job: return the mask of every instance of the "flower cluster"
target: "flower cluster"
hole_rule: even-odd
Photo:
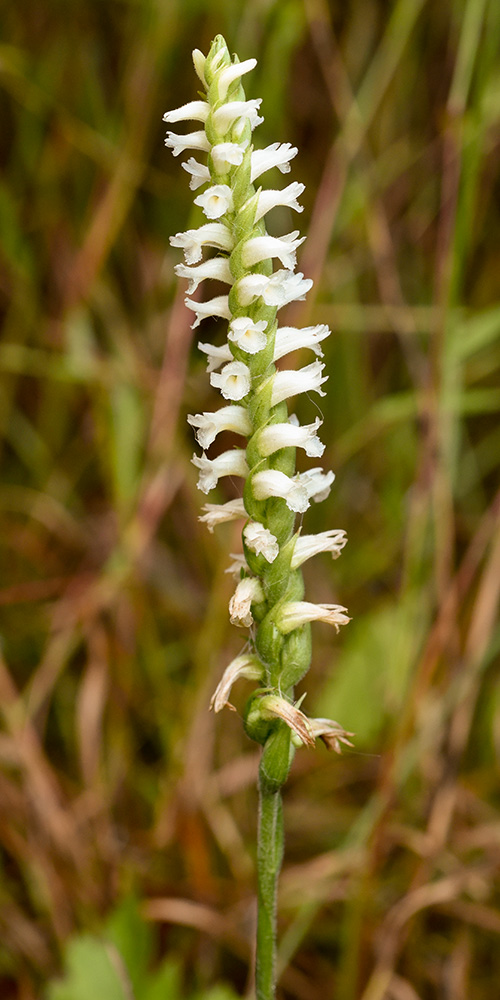
[[[215,412],[198,413],[187,417],[203,453],[192,458],[199,473],[198,487],[207,495],[223,476],[240,477],[244,482],[241,499],[222,504],[206,503],[202,519],[211,531],[220,523],[244,518],[242,555],[235,555],[232,569],[238,582],[229,607],[232,623],[251,630],[247,651],[228,666],[211,702],[216,712],[228,703],[232,683],[240,677],[252,678],[261,684],[249,701],[244,722],[249,735],[263,745],[279,726],[286,725],[292,745],[312,745],[317,736],[338,752],[349,735],[333,720],[309,720],[293,702],[293,686],[303,677],[310,665],[310,622],[319,620],[338,627],[349,621],[343,606],[305,602],[301,565],[318,552],[330,552],[336,559],[347,540],[341,529],[308,536],[295,529],[296,515],[328,496],[335,475],[317,466],[298,474],[294,458],[298,447],[311,459],[319,459],[325,449],[318,435],[321,419],[304,426],[288,410],[288,401],[302,393],[326,394],[322,342],[330,331],[323,325],[298,329],[278,325],[278,311],[287,304],[304,298],[313,283],[296,270],[296,251],[303,241],[297,230],[276,238],[266,233],[265,216],[279,205],[299,213],[303,185],[295,181],[280,189],[265,190],[254,183],[274,167],[286,175],[298,150],[287,143],[274,143],[259,151],[252,144],[252,132],[263,119],[259,116],[260,100],[246,100],[241,78],[256,66],[256,60],[232,61],[223,37],[217,36],[206,59],[198,49],[193,52],[194,67],[207,95],[163,116],[166,122],[195,121],[201,128],[183,135],[168,131],[165,143],[176,156],[188,150],[206,154],[206,165],[191,155],[182,165],[190,176],[190,189],[201,192],[193,199],[207,218],[202,226],[171,237],[171,244],[183,250],[185,262],[175,266],[176,273],[188,281],[187,307],[194,313],[193,329],[207,317],[218,317],[228,321],[227,343],[222,348],[201,342],[211,383],[226,402]],[[276,369],[276,362],[296,349],[310,349],[314,359],[299,370]],[[222,451],[213,459],[206,453],[220,433],[229,431],[243,438],[242,446]],[[205,279],[214,279],[227,287],[227,292],[199,301],[190,297]]]

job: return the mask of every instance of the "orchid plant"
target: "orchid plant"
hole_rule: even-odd
[[[193,52],[194,68],[204,89],[204,96],[164,115],[169,124],[186,121],[200,122],[200,129],[183,135],[168,131],[165,142],[175,157],[189,150],[206,155],[206,164],[191,156],[183,163],[193,191],[203,190],[194,198],[208,222],[171,238],[170,243],[184,251],[185,263],[177,264],[175,273],[189,282],[186,305],[195,315],[193,329],[206,317],[220,317],[228,322],[227,343],[220,347],[201,342],[211,383],[226,402],[215,412],[198,413],[187,417],[203,453],[192,460],[199,472],[198,487],[207,495],[224,475],[243,479],[242,497],[222,504],[206,503],[201,518],[212,532],[217,524],[244,518],[241,554],[232,557],[236,588],[228,606],[232,623],[250,631],[244,652],[228,665],[210,703],[217,713],[228,704],[233,683],[243,677],[258,683],[243,712],[246,734],[262,746],[259,774],[258,871],[258,901],[256,987],[258,1000],[268,1000],[275,995],[276,915],[277,881],[283,854],[281,789],[287,778],[296,748],[314,745],[317,737],[338,753],[351,736],[334,720],[307,717],[294,700],[294,687],[309,670],[311,655],[310,622],[320,620],[337,629],[349,621],[344,607],[334,604],[315,604],[305,600],[301,564],[319,552],[329,552],[336,559],[347,541],[344,531],[335,529],[308,536],[296,528],[296,517],[328,495],[335,476],[316,465],[305,472],[296,472],[296,448],[317,461],[325,449],[318,436],[320,417],[302,427],[287,403],[302,392],[325,396],[322,342],[330,332],[324,324],[300,329],[278,325],[277,314],[284,305],[304,298],[313,283],[296,270],[296,251],[303,241],[297,230],[280,237],[268,235],[264,219],[278,205],[301,213],[300,197],[305,186],[295,181],[280,189],[264,189],[255,183],[273,167],[285,174],[298,150],[287,143],[274,143],[263,149],[253,149],[252,132],[263,120],[259,115],[261,100],[247,100],[241,80],[256,64],[256,59],[231,59],[225,40],[217,35],[206,58],[198,49]],[[310,349],[315,360],[298,370],[277,369],[276,362],[297,349]],[[240,435],[243,444],[210,458],[207,452],[219,434],[227,431]],[[227,292],[202,301],[190,297],[206,278],[227,284]],[[215,255],[204,257],[204,248],[215,249]]]

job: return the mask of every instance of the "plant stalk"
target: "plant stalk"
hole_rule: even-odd
[[[257,1000],[272,1000],[275,996],[276,956],[277,883],[282,862],[284,839],[282,802],[280,790],[271,791],[265,778],[261,773],[259,780],[259,809],[257,854],[258,904],[256,962],[256,992]]]

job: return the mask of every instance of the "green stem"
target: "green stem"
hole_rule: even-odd
[[[275,994],[276,940],[277,884],[283,856],[283,819],[281,795],[279,790],[271,791],[265,777],[261,773],[259,781],[259,810],[257,859],[258,867],[258,905],[256,967],[256,988],[257,1000],[273,1000]]]

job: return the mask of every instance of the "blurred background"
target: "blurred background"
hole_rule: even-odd
[[[326,466],[338,476],[329,499],[305,514],[304,531],[346,528],[350,542],[337,563],[324,554],[305,567],[307,597],[347,605],[353,620],[340,636],[316,624],[312,670],[301,688],[308,713],[333,717],[355,733],[355,747],[339,758],[322,748],[298,753],[285,795],[287,845],[280,895],[280,1000],[492,1000],[500,978],[499,653],[500,255],[500,6],[496,0],[251,0],[48,0],[2,3],[0,58],[0,298],[3,326],[0,347],[0,994],[6,1000],[229,1000],[252,991],[257,755],[234,712],[213,718],[208,700],[224,668],[243,646],[242,634],[228,623],[229,553],[241,550],[237,526],[223,526],[212,535],[197,521],[203,501],[190,460],[195,445],[185,415],[217,406],[173,269],[181,258],[168,236],[199,223],[185,173],[164,147],[163,112],[194,98],[199,88],[189,54],[221,32],[241,59],[256,55],[259,66],[244,80],[248,97],[263,97],[257,144],[288,140],[300,148],[289,178],[306,182],[301,220],[277,209],[269,222],[276,235],[299,226],[308,236],[298,264],[316,283],[307,300],[280,313],[281,324],[329,323],[333,334],[325,344],[329,394],[321,402]],[[210,320],[200,337],[222,343],[225,330]],[[210,500],[227,500],[237,488],[224,479]],[[319,407],[305,397],[300,419],[313,421]],[[243,683],[233,696],[240,712],[249,691]],[[269,174],[269,187],[288,183]]]

